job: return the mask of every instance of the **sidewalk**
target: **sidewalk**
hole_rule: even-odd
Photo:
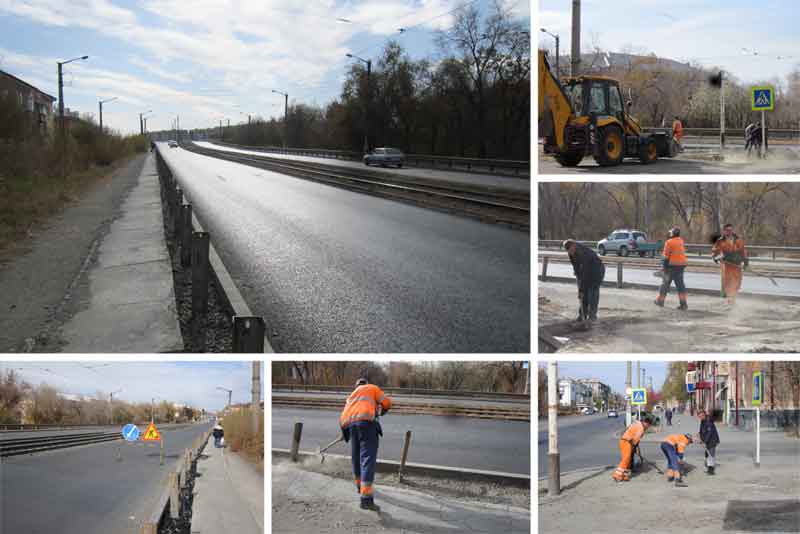
[[[418,490],[384,484],[377,481],[375,491],[375,501],[382,508],[379,513],[361,510],[359,506],[359,497],[351,481],[304,469],[287,461],[275,461],[272,466],[272,533],[279,534],[306,532],[333,534],[361,534],[372,533],[411,534],[490,533],[494,532],[528,534],[531,526],[530,511],[526,509],[507,505],[483,503],[473,500],[437,496]]]
[[[197,463],[197,477],[195,482],[191,530],[191,534],[262,534],[264,530],[264,477],[250,464],[227,448],[215,448],[211,437]]]
[[[651,466],[646,466],[627,483],[617,484],[611,480],[612,466],[576,471],[561,476],[562,493],[554,498],[546,494],[547,479],[539,482],[539,531],[543,533],[628,532],[671,532],[690,530],[695,534],[750,532],[800,532],[800,440],[785,437],[781,431],[762,431],[762,452],[760,469],[755,467],[752,456],[755,448],[755,434],[718,426],[721,443],[717,452],[716,476],[705,475],[703,447],[693,444],[686,451],[686,488],[678,488],[671,484]],[[694,418],[681,414],[671,427],[664,427],[658,432],[646,434],[643,444],[643,455],[663,471],[666,467],[666,461],[658,446],[665,436],[674,433],[696,433],[700,424]]]
[[[148,154],[137,183],[122,203],[120,215],[111,223],[108,233],[99,244],[95,258],[80,280],[78,311],[60,329],[64,352],[148,353],[182,351],[183,344],[176,311],[172,270],[164,236],[159,187],[154,155]]]

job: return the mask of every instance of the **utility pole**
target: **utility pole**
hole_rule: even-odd
[[[260,372],[260,361],[254,361],[252,364],[252,391],[251,416],[252,420],[251,422],[254,433],[257,433],[259,429],[260,415],[260,397],[261,393]]]
[[[637,388],[641,388],[641,384],[640,361],[637,361],[636,364],[637,384]]]
[[[735,402],[735,426],[738,427],[739,423],[739,381],[738,364],[737,360],[735,363],[735,396],[734,394]]]
[[[548,495],[552,496],[560,494],[560,457],[558,449],[558,426],[557,422],[558,410],[558,373],[556,360],[548,363],[548,425],[549,447],[548,453],[549,463]]]
[[[223,128],[222,123],[222,119],[220,119],[219,122],[220,136],[220,140],[224,140]]]
[[[571,48],[571,69],[570,74],[573,78],[579,75],[581,58],[580,55],[580,36],[581,16],[580,12],[581,6],[580,0],[573,0],[572,5],[572,25]]]
[[[272,92],[278,94],[283,95],[285,103],[284,108],[284,126],[283,147],[288,148],[288,93],[272,89]]]
[[[61,141],[62,177],[66,177],[66,129],[64,113],[63,80],[63,65],[78,60],[84,60],[88,59],[88,56],[80,56],[82,57],[75,58],[62,62],[57,62],[58,84],[58,100],[59,122],[59,126]]]
[[[100,131],[103,132],[103,104],[111,102],[117,99],[117,97],[115,97],[108,99],[99,101],[99,121]]]
[[[720,91],[721,95],[720,102],[720,142],[721,150],[724,150],[725,146],[725,104],[724,81],[724,71],[720,70]]]
[[[151,398],[151,423],[154,423],[154,410],[155,410],[154,406],[155,402],[155,398]]]
[[[143,117],[144,113],[139,113],[140,123],[140,135],[143,135],[144,133]]]
[[[365,106],[365,130],[363,151],[365,154],[369,152],[369,134],[371,90],[371,85],[370,81],[371,75],[371,60],[362,58],[348,53],[346,56],[360,61],[366,64],[367,68],[367,82]]]
[[[632,362],[627,360],[626,377],[626,391],[625,389],[626,397],[626,427],[630,426],[632,417],[631,410],[631,392],[632,384],[631,380],[632,374]]]

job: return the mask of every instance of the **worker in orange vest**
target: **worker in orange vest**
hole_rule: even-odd
[[[663,307],[666,296],[673,281],[674,281],[677,289],[680,303],[678,309],[683,310],[688,310],[687,297],[688,294],[684,282],[684,273],[685,269],[688,264],[688,259],[686,255],[685,244],[683,240],[680,236],[680,228],[674,226],[669,233],[670,238],[666,242],[663,249],[662,272],[662,283],[657,297],[655,303],[658,307]]]
[[[379,512],[380,508],[374,503],[373,488],[374,477],[379,441],[379,437],[382,433],[378,417],[388,412],[392,405],[391,399],[378,387],[368,383],[367,378],[359,378],[356,383],[355,389],[350,395],[340,416],[340,426],[345,442],[351,442],[351,458],[356,486],[361,498],[360,508]]]
[[[626,430],[619,441],[619,447],[621,459],[619,465],[612,474],[612,478],[618,482],[629,481],[631,476],[631,467],[633,459],[634,448],[639,444],[647,429],[652,425],[652,420],[649,415],[645,415],[642,420],[633,422]]]
[[[683,464],[684,453],[687,446],[693,442],[692,434],[673,434],[666,437],[661,444],[661,449],[666,457],[668,464],[666,474],[668,482],[674,481],[676,486],[683,486],[681,467]]]
[[[742,285],[743,271],[749,267],[749,260],[743,239],[736,235],[731,224],[724,224],[723,233],[715,242],[712,248],[712,257],[714,262],[721,265],[722,287],[729,304],[735,304],[737,294]]]
[[[683,126],[678,116],[676,115],[673,122],[672,126],[672,130],[673,138],[678,146],[680,152],[683,148],[682,146]]]

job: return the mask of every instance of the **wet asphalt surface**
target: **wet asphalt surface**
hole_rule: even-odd
[[[265,317],[271,342],[277,352],[527,352],[530,347],[530,234],[467,218],[362,194],[190,153],[178,148],[162,150],[217,249],[253,312]]]

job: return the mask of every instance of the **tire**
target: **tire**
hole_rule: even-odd
[[[620,255],[624,257],[628,257],[629,255],[629,251],[627,247],[625,246],[620,246],[619,253]]]
[[[370,166],[370,164],[369,160],[364,160],[365,167],[366,166]]]
[[[556,161],[562,166],[567,167],[574,167],[579,165],[582,160],[584,156],[582,152],[576,151],[569,151],[562,154],[557,154],[555,157]]]
[[[614,166],[622,163],[625,153],[625,139],[622,131],[618,126],[613,125],[602,128],[598,132],[597,142],[594,152],[594,158],[600,166]]]
[[[606,254],[606,250],[604,246],[602,245],[601,244],[598,248],[598,251],[601,256],[605,256]]]
[[[656,161],[658,157],[658,148],[654,138],[649,138],[639,144],[639,159],[642,164],[650,164]]]
[[[397,166],[398,169],[401,169],[403,166],[402,162],[401,164],[400,162]]]

